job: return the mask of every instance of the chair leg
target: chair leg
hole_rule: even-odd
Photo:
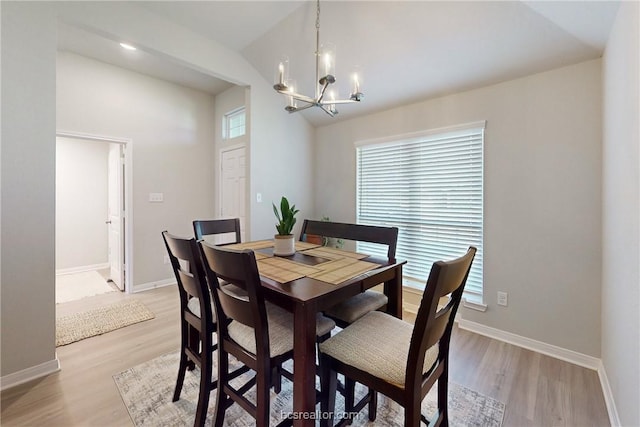
[[[351,416],[355,411],[355,381],[345,376],[345,412],[347,413],[348,417],[347,425],[351,425],[353,421]]]
[[[438,379],[437,381],[438,385],[438,410],[442,418],[442,425],[447,426],[449,422],[448,417],[448,377],[447,366],[445,365],[444,371]]]
[[[406,402],[405,411],[405,418],[404,427],[421,427],[421,402],[418,397],[414,396],[410,399],[410,402]],[[429,427],[434,424],[428,423]],[[442,424],[446,426],[448,424]]]
[[[189,361],[186,354],[183,349],[181,353],[180,359],[179,370],[175,388],[173,397],[171,401],[175,402],[179,400],[184,381],[186,371],[188,367],[188,363]]]
[[[212,366],[212,356],[210,352],[207,356],[203,351],[201,365],[200,388],[195,420],[194,425],[196,427],[204,427],[206,419],[211,388]]]
[[[320,379],[321,387],[321,394],[322,398],[321,403],[321,411],[323,415],[321,418],[321,427],[332,427],[335,413],[335,401],[337,385],[337,372],[332,370],[328,366],[328,361],[321,357],[320,363],[321,371]]]
[[[373,422],[376,419],[377,415],[377,398],[378,394],[377,393],[374,389],[370,388],[369,389],[368,391],[369,395],[369,399],[368,410],[369,420]]]
[[[272,369],[270,369],[266,372],[260,368],[256,374],[256,427],[269,427],[270,403],[269,389],[270,389],[270,377]]]
[[[272,375],[273,387],[275,393],[277,394],[281,393],[282,379],[281,365],[277,365],[273,367],[272,371],[273,371]]]
[[[218,349],[218,365],[217,394],[215,411],[214,415],[213,426],[218,427],[223,427],[226,408],[227,408],[227,400],[228,398],[225,392],[225,385],[229,382],[228,361],[228,353],[221,351],[220,346]]]

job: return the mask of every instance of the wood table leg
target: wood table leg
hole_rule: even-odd
[[[402,295],[402,265],[398,265],[395,269],[395,273],[394,278],[384,283],[384,294],[388,296],[387,313],[392,315],[401,319],[403,314],[402,303],[403,298]]]
[[[315,426],[314,416],[316,397],[315,381],[316,363],[315,345],[316,341],[316,313],[315,304],[307,303],[297,303],[294,312],[294,371],[293,422],[294,426]]]

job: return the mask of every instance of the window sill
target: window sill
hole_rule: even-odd
[[[463,307],[482,312],[485,312],[487,309],[487,305],[485,304],[480,300],[472,300],[466,297],[464,297],[462,303]]]

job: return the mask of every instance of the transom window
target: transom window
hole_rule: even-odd
[[[357,220],[359,224],[395,226],[399,228],[396,258],[407,260],[403,272],[405,285],[423,289],[433,261],[446,260],[463,255],[471,244],[478,249],[465,289],[465,299],[482,305],[483,281],[483,147],[485,122],[481,122],[451,128],[434,130],[377,141],[357,143]],[[357,250],[383,256],[380,248],[360,242]]]
[[[245,109],[246,108],[242,107],[235,110],[229,112],[224,115],[223,128],[223,137],[226,139],[230,139],[238,137],[245,135]]]

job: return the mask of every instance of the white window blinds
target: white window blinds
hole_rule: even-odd
[[[483,262],[482,250],[483,236],[483,146],[484,122],[442,131],[437,131],[376,143],[364,144],[357,147],[357,222],[361,224],[397,226],[399,233],[396,257],[408,261],[403,270],[406,284],[424,287],[433,262],[462,256],[470,245],[478,249],[465,289],[465,297],[475,302],[482,302],[483,280],[482,270]],[[361,242],[357,250],[367,253],[386,255],[379,248]]]

